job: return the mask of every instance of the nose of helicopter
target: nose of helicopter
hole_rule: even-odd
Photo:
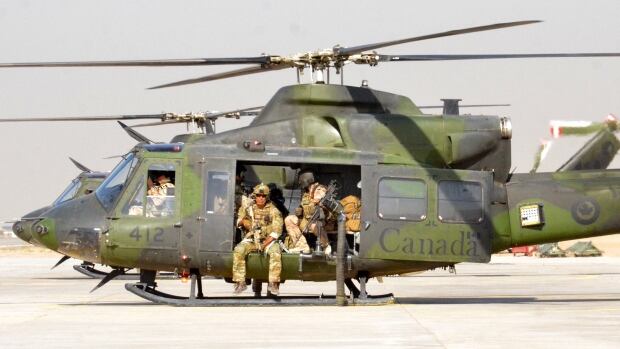
[[[44,212],[38,217],[34,218],[29,229],[33,240],[43,246],[60,253],[74,258],[96,263],[100,262],[99,243],[102,232],[107,225],[107,214],[93,193],[79,198],[69,200]]]
[[[25,215],[12,226],[12,229],[15,235],[24,241],[33,244],[37,243],[33,237],[33,233],[32,229],[33,225],[36,221],[40,220],[40,216],[51,208],[51,206],[46,206],[29,213]]]
[[[30,226],[30,232],[34,241],[43,246],[55,251],[58,251],[59,244],[56,235],[54,220],[50,218],[45,217],[33,222]]]
[[[28,221],[20,220],[13,224],[12,229],[13,233],[19,238],[24,241],[28,243],[33,243],[32,233],[31,233],[30,229],[30,225]]]

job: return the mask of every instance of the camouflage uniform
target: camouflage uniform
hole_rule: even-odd
[[[300,205],[301,211],[301,220],[299,223],[300,233],[305,229],[317,208],[317,204],[325,195],[327,191],[327,187],[315,182],[308,187],[308,191],[303,194]],[[327,212],[326,217],[326,221],[324,222],[324,232],[335,230],[331,213]],[[321,234],[319,237],[320,244],[324,249],[329,243],[329,242],[326,234]],[[316,227],[312,226],[307,230],[316,235],[318,234]],[[287,233],[294,235],[296,232],[291,233],[288,228]]]
[[[299,218],[294,215],[289,215],[284,220],[287,233],[288,233],[287,238],[285,244],[287,248],[290,253],[310,253],[310,248],[305,237],[302,232],[299,225]]]
[[[147,204],[146,217],[154,217],[167,216],[172,214],[167,206],[167,204],[173,203],[168,200],[168,196],[173,196],[175,187],[173,183],[168,182],[155,186],[151,187],[147,192]]]
[[[240,216],[239,219],[247,227],[248,223],[258,227],[260,232],[257,234],[258,242],[254,238],[254,233],[251,229],[246,232],[243,240],[235,247],[233,255],[233,282],[244,282],[246,278],[246,263],[245,258],[251,252],[259,250],[259,246],[268,237],[274,238],[273,242],[266,248],[265,254],[269,255],[269,283],[279,283],[281,271],[281,254],[280,247],[277,241],[282,232],[283,219],[280,212],[271,202],[267,202],[263,208],[259,208],[254,202],[249,208],[241,208],[239,212]],[[250,216],[250,212],[253,212],[253,217]]]

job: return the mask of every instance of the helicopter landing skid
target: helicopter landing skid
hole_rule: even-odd
[[[73,265],[73,269],[91,278],[98,279],[102,279],[108,275],[108,273],[98,270],[94,266],[86,264]],[[119,275],[114,279],[121,280],[140,280],[140,273],[126,273]],[[158,279],[175,279],[178,277],[173,273],[159,273],[157,276]]]
[[[136,295],[157,304],[177,306],[197,307],[236,306],[307,306],[326,305],[324,306],[336,305],[336,297],[323,295],[317,296],[282,296],[260,297],[197,297],[193,296],[187,297],[182,297],[173,295],[158,291],[154,287],[150,286],[145,283],[126,283],[125,288]],[[393,294],[375,296],[368,296],[364,299],[358,298],[348,298],[348,305],[383,305],[392,304],[395,302]]]

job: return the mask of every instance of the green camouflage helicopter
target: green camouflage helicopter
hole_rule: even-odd
[[[179,135],[166,144],[139,144],[123,158],[94,194],[68,201],[46,212],[33,226],[33,237],[45,246],[72,257],[116,267],[107,280],[124,273],[126,268],[141,268],[141,283],[125,285],[128,290],[153,302],[178,305],[265,304],[334,304],[333,297],[204,298],[200,281],[203,274],[228,278],[232,275],[232,249],[238,241],[235,229],[235,174],[242,168],[256,176],[246,176],[246,184],[271,183],[281,190],[293,209],[301,198],[296,179],[302,169],[312,169],[324,184],[335,180],[339,187],[335,200],[349,194],[362,198],[360,243],[346,246],[344,217],[339,214],[336,258],[324,253],[296,254],[282,253],[282,280],[337,281],[336,303],[345,304],[344,284],[350,288],[353,304],[391,302],[392,296],[369,297],[364,290],[368,278],[451,266],[461,262],[488,263],[491,254],[516,245],[535,244],[618,233],[620,226],[618,195],[620,188],[620,171],[601,170],[549,173],[511,174],[510,169],[511,120],[496,116],[425,115],[409,98],[368,88],[329,84],[329,69],[335,69],[342,79],[342,68],[348,63],[375,65],[382,62],[518,58],[575,57],[619,57],[619,53],[458,55],[382,55],[369,51],[397,44],[534,23],[525,21],[482,26],[362,46],[341,47],[289,56],[174,60],[32,63],[4,64],[0,67],[165,66],[237,64],[254,64],[247,68],[161,85],[154,88],[170,87],[289,68],[313,70],[315,83],[282,87],[248,127],[212,135]],[[165,172],[174,182],[175,192],[166,198],[166,213],[152,214],[146,189],[147,178],[154,172]],[[190,297],[180,297],[158,291],[155,281],[156,270],[173,271],[192,277]],[[267,279],[268,257],[254,252],[247,258],[247,276],[259,285]],[[214,209],[216,198],[225,198],[218,211]],[[351,280],[357,279],[362,289],[357,289]]]

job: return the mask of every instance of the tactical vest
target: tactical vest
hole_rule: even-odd
[[[254,224],[259,226],[261,232],[260,234],[262,239],[266,238],[271,232],[276,232],[279,236],[282,232],[282,220],[281,215],[275,206],[269,201],[262,209],[255,204],[252,205],[253,219]],[[247,210],[248,215],[250,210]],[[253,232],[249,232],[250,234]]]

